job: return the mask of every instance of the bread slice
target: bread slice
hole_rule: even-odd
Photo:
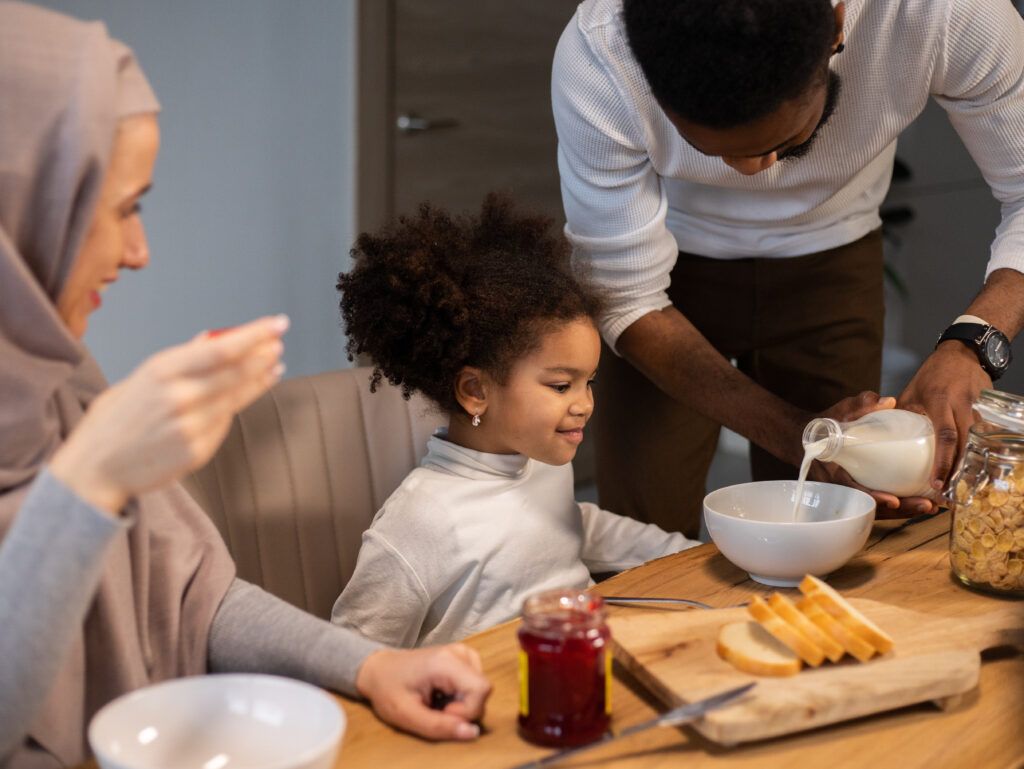
[[[783,594],[776,592],[769,597],[769,606],[775,611],[777,615],[800,631],[823,650],[825,656],[832,662],[838,662],[845,653],[844,647],[832,638],[797,609],[795,605]]]
[[[875,651],[873,646],[826,611],[823,607],[810,597],[805,596],[797,603],[797,607],[808,619],[816,624],[827,634],[843,646],[845,650],[862,662],[869,660],[873,655]]]
[[[847,628],[871,644],[878,653],[885,654],[893,648],[893,639],[851,605],[833,588],[818,578],[807,574],[798,587],[804,595],[812,599]]]
[[[782,618],[759,596],[754,595],[748,605],[748,610],[752,617],[764,627],[771,634],[799,656],[806,663],[814,667],[820,666],[825,658],[824,650],[807,637],[801,630]]]
[[[800,657],[772,635],[757,622],[749,621],[726,624],[720,628],[716,647],[718,655],[741,671],[759,676],[787,676],[797,674],[801,669],[802,665]]]

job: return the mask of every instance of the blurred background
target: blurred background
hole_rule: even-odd
[[[163,143],[152,192],[143,205],[152,253],[152,266],[109,291],[85,338],[111,380],[123,376],[148,354],[204,329],[231,325],[263,313],[286,312],[293,318],[285,353],[289,377],[347,366],[334,286],[354,236],[427,199],[458,210],[475,207],[488,189],[505,188],[525,204],[562,221],[549,96],[550,61],[556,41],[575,8],[576,0],[292,0],[180,0],[150,4],[133,0],[44,0],[43,4],[82,18],[100,18],[136,51],[163,104]],[[899,140],[897,173],[883,211],[888,272],[883,394],[898,394],[944,329],[979,291],[1000,208],[939,107],[932,104]],[[746,440],[724,431],[708,489],[748,479]],[[1024,361],[1019,361],[998,384],[1004,390],[1024,394]],[[582,483],[590,483],[588,453],[583,451],[576,471]]]

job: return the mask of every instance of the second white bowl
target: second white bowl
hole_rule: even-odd
[[[792,518],[797,481],[760,481],[724,487],[708,494],[704,500],[704,517],[710,536],[721,552],[732,563],[748,572],[751,579],[767,585],[787,587],[796,586],[806,573],[822,577],[842,566],[863,547],[871,530],[875,513],[875,500],[865,492],[841,485],[808,481],[804,486],[803,503],[797,521]]]
[[[333,697],[312,685],[281,677],[251,674],[222,674],[175,679],[144,688],[119,697],[102,708],[89,723],[88,739],[102,769],[304,769],[327,769],[333,765],[346,724],[345,715]]]

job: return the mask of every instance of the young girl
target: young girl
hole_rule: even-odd
[[[700,543],[574,500],[571,464],[594,406],[592,390],[601,346],[595,322],[602,303],[597,293],[571,276],[567,242],[549,234],[550,220],[515,214],[506,200],[489,195],[478,217],[454,218],[427,205],[381,235],[361,234],[353,251],[355,269],[339,276],[342,314],[347,327],[349,354],[369,354],[375,365],[371,389],[384,378],[408,392],[420,391],[448,414],[450,423],[429,440],[427,456],[385,503],[364,535],[354,574],[334,606],[332,620],[379,641],[404,647],[452,641],[518,616],[525,598],[536,591],[559,587],[583,588],[591,584],[590,573],[622,570]]]

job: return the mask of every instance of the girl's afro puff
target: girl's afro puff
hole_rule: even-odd
[[[340,306],[348,337],[348,359],[364,353],[374,362],[371,390],[385,377],[392,385],[401,385],[406,396],[418,390],[451,414],[459,409],[453,387],[457,373],[465,366],[475,366],[504,383],[515,361],[537,348],[548,326],[584,317],[595,321],[603,305],[598,292],[571,275],[569,244],[553,228],[549,217],[517,213],[508,198],[491,192],[477,215],[454,216],[425,202],[414,216],[401,216],[397,224],[376,234],[361,233],[352,251],[354,269],[339,275]]]

